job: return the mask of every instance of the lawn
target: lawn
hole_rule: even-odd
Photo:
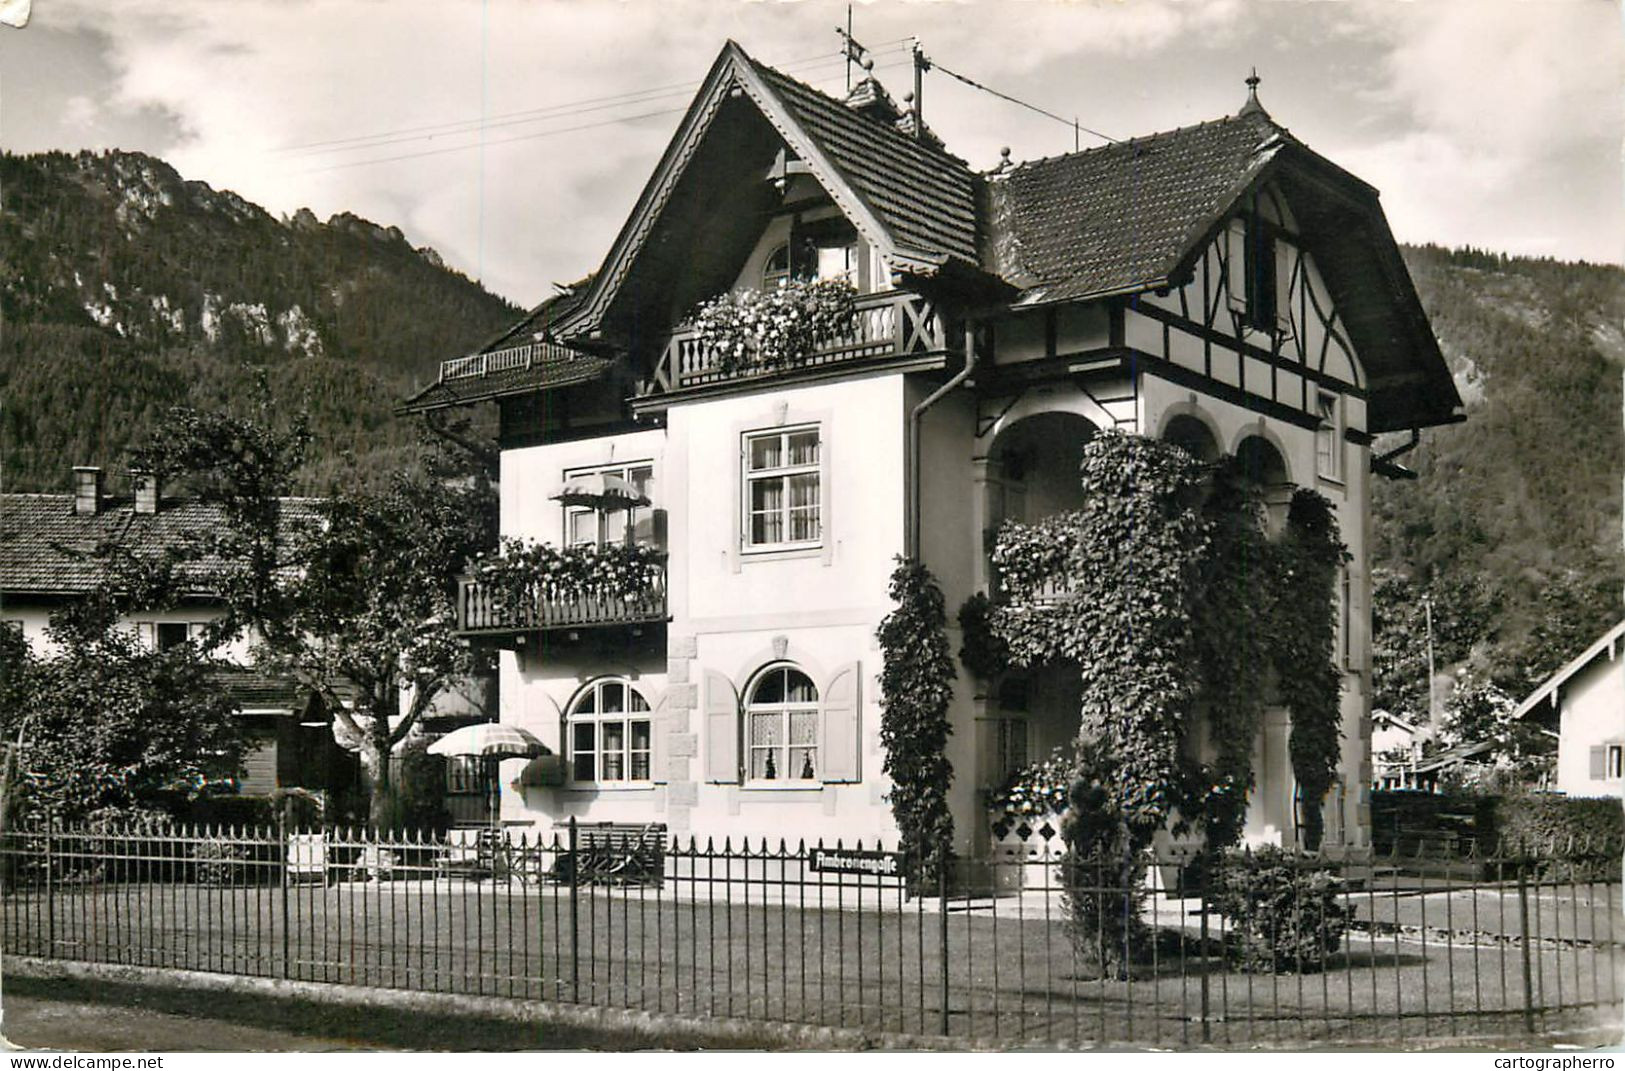
[[[1100,978],[1073,954],[1056,901],[1043,898],[953,901],[945,915],[934,899],[906,900],[893,888],[839,899],[833,887],[735,884],[732,900],[700,880],[621,889],[509,885],[487,881],[400,880],[278,887],[219,888],[190,884],[106,884],[59,888],[53,902],[32,894],[7,895],[0,922],[6,950],[24,954],[378,986],[549,1000],[700,1016],[740,1017],[907,1033],[950,1033],[1019,1043],[1278,1046],[1377,1044],[1524,1035],[1524,947],[1516,888],[1394,894],[1375,889],[1345,895],[1358,926],[1320,974],[1253,975],[1236,972],[1193,936],[1160,941],[1157,955],[1126,979]],[[1528,973],[1532,1026],[1542,1034],[1618,1020],[1624,962],[1616,886],[1580,885],[1529,890]],[[1175,901],[1153,900],[1155,924],[1193,934],[1200,921]]]

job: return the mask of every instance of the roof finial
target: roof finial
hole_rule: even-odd
[[[1256,93],[1261,80],[1254,65],[1245,81],[1248,88],[1248,98],[1238,114],[1245,115],[1264,111]]]

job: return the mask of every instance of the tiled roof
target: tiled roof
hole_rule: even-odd
[[[527,368],[514,368],[480,375],[441,380],[418,392],[397,407],[397,412],[411,413],[481,402],[512,394],[559,388],[593,381],[603,376],[613,365],[613,361],[592,355],[560,350],[534,362]]]
[[[231,666],[218,669],[213,674],[216,681],[224,686],[227,693],[240,709],[247,711],[277,710],[292,713],[304,711],[311,697],[310,690],[293,678],[266,673],[252,668]]]
[[[8,594],[71,595],[88,593],[106,579],[105,567],[97,556],[98,548],[115,545],[139,557],[158,557],[170,548],[182,550],[223,526],[223,514],[220,506],[193,501],[166,500],[156,514],[137,514],[129,500],[104,500],[102,509],[94,514],[77,514],[72,494],[0,494],[0,591]],[[179,573],[193,594],[207,594],[211,589],[210,578],[220,569],[219,559],[205,559],[184,563]],[[314,519],[317,499],[284,499],[284,508],[301,518]]]
[[[975,265],[978,259],[976,198],[979,179],[962,161],[903,134],[889,124],[871,118],[797,80],[753,60],[753,67],[840,171],[852,190],[868,204],[901,248],[915,254],[940,259],[951,256]]]
[[[1260,110],[1144,138],[1020,165],[990,181],[995,271],[1023,289],[1026,302],[1065,300],[1137,289],[1166,278],[1201,235],[1232,202],[1288,138]]]

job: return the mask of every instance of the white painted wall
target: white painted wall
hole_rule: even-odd
[[[1590,664],[1578,671],[1562,686],[1557,775],[1557,790],[1578,797],[1625,797],[1625,780],[1618,778],[1595,779],[1591,773],[1590,754],[1593,747],[1625,746],[1625,651],[1616,650],[1598,655]]]

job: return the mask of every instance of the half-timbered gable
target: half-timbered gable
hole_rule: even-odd
[[[478,353],[445,362],[440,380],[402,407],[418,413],[494,400],[502,413],[503,533],[558,545],[624,540],[662,548],[666,568],[643,596],[608,601],[537,596],[538,605],[504,617],[472,580],[463,590],[464,631],[504,646],[501,709],[567,756],[562,773],[506,777],[505,815],[516,821],[664,821],[672,831],[890,838],[873,639],[895,555],[918,556],[938,577],[950,607],[996,586],[986,548],[1001,521],[1038,519],[1079,505],[1078,461],[1087,438],[1108,427],[1173,440],[1203,459],[1235,453],[1279,507],[1299,485],[1332,499],[1351,558],[1341,582],[1344,776],[1327,800],[1296,799],[1283,709],[1266,710],[1248,836],[1290,843],[1306,808],[1322,806],[1333,842],[1364,843],[1369,724],[1367,535],[1370,478],[1398,467],[1370,450],[1374,435],[1454,421],[1459,400],[1371,188],[1318,155],[1266,113],[1253,93],[1232,117],[1062,156],[974,172],[870,77],[838,100],[755,61],[731,41],[723,48],[596,273],[546,302]],[[1078,731],[1077,680],[1054,669],[995,682],[959,679],[952,711],[955,820],[968,851],[988,846],[979,793]],[[838,276],[858,291],[851,329],[789,363],[727,363],[688,321],[697,304],[725,293]],[[624,517],[596,516],[565,490],[608,479],[624,481],[641,501]]]

